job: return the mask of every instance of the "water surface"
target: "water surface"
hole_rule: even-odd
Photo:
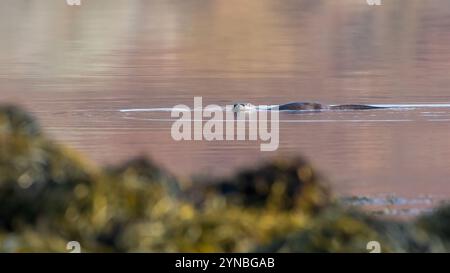
[[[327,177],[334,188],[340,195],[377,196],[393,195],[411,199],[431,196],[436,199],[448,199],[450,195],[450,108],[444,105],[450,103],[450,0],[385,0],[382,7],[369,7],[364,0],[250,0],[246,1],[230,0],[147,0],[83,1],[82,7],[68,7],[64,1],[2,0],[0,4],[0,102],[16,102],[35,113],[49,134],[60,141],[78,149],[100,164],[116,163],[137,155],[148,155],[174,173],[183,177],[195,174],[225,175],[266,158],[303,154]],[[311,113],[299,115],[280,114],[280,146],[277,152],[261,152],[257,142],[175,142],[170,135],[171,120],[168,112],[121,112],[120,109],[153,108],[169,108],[178,104],[193,105],[193,96],[202,96],[204,104],[226,105],[236,101],[246,101],[256,104],[276,104],[294,101],[316,101],[328,104],[347,104],[354,103],[408,105],[404,109]]]

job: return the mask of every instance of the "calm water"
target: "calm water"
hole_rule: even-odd
[[[450,0],[385,0],[382,7],[369,7],[364,0],[247,0],[198,1],[192,0],[113,0],[83,1],[81,7],[68,7],[63,0],[42,1],[34,0],[0,0],[0,102],[17,102],[37,115],[48,133],[60,141],[80,150],[101,164],[117,163],[135,155],[147,154],[180,177],[198,174],[226,175],[237,168],[252,165],[264,158],[302,154],[327,176],[337,192],[342,195],[377,196],[393,195],[414,199],[431,196],[436,199],[450,199],[450,107],[428,107],[450,102]],[[313,113],[298,115],[280,114],[280,146],[278,152],[260,152],[257,142],[175,142],[170,135],[170,114],[163,112],[122,113],[119,109],[171,107],[181,103],[193,106],[193,96],[202,96],[205,105],[211,103],[223,105],[238,101],[248,101],[254,104],[275,104],[293,101],[316,101],[332,104],[347,103],[388,104],[431,104],[400,109],[374,111]]]

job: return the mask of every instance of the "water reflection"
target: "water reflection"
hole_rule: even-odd
[[[170,137],[170,121],[162,121],[164,114],[156,116],[145,113],[125,117],[119,110],[133,108],[165,108],[180,104],[190,104],[194,96],[203,96],[204,103],[224,105],[236,101],[248,101],[254,104],[274,104],[292,101],[319,101],[325,103],[414,104],[442,104],[450,102],[448,71],[450,67],[450,2],[446,0],[406,0],[386,1],[382,7],[370,7],[362,0],[251,0],[247,1],[229,0],[202,1],[198,0],[108,0],[83,1],[82,7],[68,7],[64,1],[2,0],[0,6],[0,101],[20,103],[37,114],[48,131],[58,139],[85,152],[100,163],[113,163],[143,152],[150,155],[180,176],[209,172],[219,175],[268,157],[301,153],[307,155],[330,179],[338,192],[348,194],[396,193],[406,197],[427,194],[450,196],[447,180],[450,174],[447,162],[450,158],[450,117],[448,109],[414,110],[405,112],[357,113],[307,115],[293,119],[290,115],[280,127],[280,150],[275,153],[260,153],[258,143],[240,142],[174,142]],[[377,122],[347,122],[357,120]]]

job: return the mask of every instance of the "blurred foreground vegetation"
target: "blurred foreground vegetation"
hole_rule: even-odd
[[[369,241],[379,241],[384,252],[441,252],[450,250],[450,207],[444,207],[411,222],[395,222],[376,218],[359,211],[347,209],[334,199],[320,177],[309,164],[300,158],[274,160],[254,169],[244,170],[229,178],[218,181],[179,181],[147,159],[138,158],[113,168],[98,168],[88,162],[75,152],[48,139],[31,116],[14,106],[0,106],[0,252],[66,252],[66,244],[70,241],[80,241],[83,252],[244,252],[251,251],[276,252],[367,252],[366,246]]]

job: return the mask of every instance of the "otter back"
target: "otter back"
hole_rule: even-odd
[[[286,110],[319,110],[323,108],[321,104],[317,103],[303,102],[294,102],[292,103],[284,104],[279,106],[279,110],[281,111]]]
[[[371,106],[369,105],[349,104],[346,104],[348,105],[333,105],[328,108],[331,110],[362,110],[379,109],[384,107]]]

